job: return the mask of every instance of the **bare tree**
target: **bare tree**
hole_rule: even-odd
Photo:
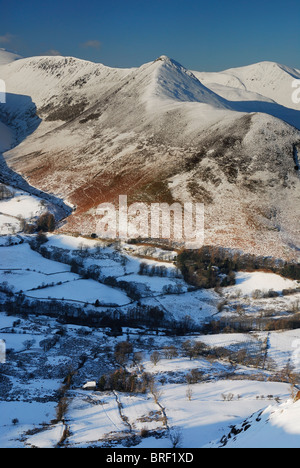
[[[172,448],[179,448],[181,445],[183,441],[183,436],[182,431],[180,428],[176,428],[176,427],[174,428],[170,428],[169,433],[169,438],[172,444]]]
[[[161,356],[159,352],[158,351],[154,351],[150,357],[151,362],[156,366],[161,359]]]
[[[193,393],[193,391],[191,387],[189,385],[186,392],[186,396],[188,400],[188,401],[192,401]]]
[[[163,349],[164,354],[166,359],[170,359],[170,360],[174,358],[178,357],[178,352],[175,346],[171,345],[169,346],[165,346]]]
[[[149,386],[150,388],[150,392],[152,393],[154,401],[157,404],[159,404],[159,401],[163,395],[163,390],[158,388],[154,381],[151,381]]]

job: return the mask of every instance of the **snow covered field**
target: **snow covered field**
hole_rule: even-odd
[[[165,409],[169,424],[173,431],[178,430],[181,436],[182,447],[189,448],[200,448],[206,445],[224,431],[232,424],[237,424],[251,414],[260,410],[264,405],[269,406],[268,394],[283,400],[289,397],[289,388],[287,384],[250,382],[226,381],[194,385],[192,389],[192,397],[190,401],[186,397],[186,385],[165,385],[162,389],[161,403]],[[69,419],[72,435],[69,440],[71,446],[85,447],[92,442],[97,446],[101,446],[100,439],[109,440],[113,435],[117,439],[129,430],[121,419],[114,395],[79,392],[69,409]],[[134,430],[138,433],[142,430],[147,431],[164,430],[164,425],[160,407],[153,400],[152,396],[144,397],[129,395],[119,395],[123,413]],[[165,437],[158,442],[160,448],[172,448],[172,443],[169,437]],[[233,394],[232,402],[224,401],[224,395]],[[146,440],[137,445],[143,447]]]
[[[29,297],[40,298],[52,298],[60,300],[63,299],[66,301],[76,301],[84,303],[86,302],[92,304],[98,300],[102,304],[108,304],[125,305],[131,302],[129,298],[122,292],[91,280],[83,280],[77,279],[77,282],[69,282],[60,286],[55,286],[41,290],[28,293]]]
[[[25,244],[8,247],[2,247],[1,250],[0,266],[1,270],[22,270],[26,271],[28,269],[33,271],[50,275],[63,272],[70,272],[70,266],[44,258],[36,252],[31,249],[28,243],[23,243]]]
[[[90,447],[125,446],[135,433],[139,438],[142,432],[144,436],[136,441],[138,447],[172,448],[171,433],[180,434],[181,447],[192,448],[207,446],[211,441],[219,440],[230,430],[229,426],[241,424],[245,418],[271,405],[275,412],[279,404],[289,398],[291,390],[290,384],[263,380],[255,380],[254,369],[248,369],[248,377],[238,380],[240,370],[236,368],[237,377],[232,380],[232,368],[223,361],[212,363],[202,358],[190,360],[182,357],[160,361],[155,367],[147,358],[142,363],[147,373],[152,374],[156,381],[156,400],[150,390],[145,395],[92,391],[84,391],[81,387],[90,379],[101,377],[101,353],[105,353],[105,346],[121,341],[122,337],[112,341],[104,340],[98,332],[87,328],[88,335],[78,334],[80,327],[66,327],[57,345],[45,354],[41,345],[51,329],[46,326],[39,326],[39,331],[27,333],[34,326],[34,319],[15,326],[15,333],[10,335],[8,326],[13,322],[1,313],[0,324],[5,327],[0,334],[0,338],[6,339],[8,346],[15,354],[10,356],[10,368],[16,359],[23,360],[27,375],[13,379],[10,393],[10,402],[0,401],[1,414],[0,447],[56,447],[60,441],[67,425],[69,435],[65,443],[65,447]],[[68,403],[64,426],[61,422],[54,422],[57,404],[54,394],[69,367],[76,365],[84,339],[86,352],[96,339],[102,348],[98,350],[99,362],[91,367],[88,359],[85,364],[86,368],[83,375],[81,370],[68,394]],[[208,337],[198,335],[197,340],[220,346],[244,345],[247,335],[221,335],[222,341],[213,341]],[[193,370],[205,371],[207,376],[203,382],[188,385],[184,376]],[[292,349],[283,353],[279,345],[277,359],[278,369],[290,361]],[[153,337],[152,348],[173,343],[180,350],[178,341]],[[280,334],[288,349],[290,331]],[[231,379],[224,380],[214,376],[214,372],[231,375]],[[130,338],[140,352],[144,343],[136,342],[133,333]],[[30,349],[25,347],[24,342],[36,340]],[[276,346],[271,346],[269,352],[276,358]],[[45,402],[37,403],[34,398],[42,398]],[[58,328],[53,321],[52,334]],[[17,332],[29,328],[25,335]],[[73,348],[65,348],[72,341]],[[60,373],[61,378],[53,378]],[[45,380],[46,371],[49,379]],[[20,379],[27,379],[22,384]]]
[[[15,309],[0,312],[0,338],[6,345],[6,364],[1,364],[0,383],[0,447],[137,447],[172,448],[176,437],[181,447],[190,448],[219,446],[233,426],[238,428],[253,415],[263,412],[267,425],[283,432],[282,444],[296,444],[299,437],[297,425],[290,416],[292,408],[283,406],[295,390],[294,385],[300,373],[300,332],[296,330],[255,330],[251,332],[204,334],[190,331],[172,336],[163,327],[155,329],[142,325],[135,328],[122,327],[115,335],[110,327],[98,327],[83,323],[92,314],[120,317],[158,309],[164,313],[164,319],[191,327],[209,324],[213,320],[241,320],[241,308],[243,318],[256,317],[275,308],[278,316],[286,317],[296,309],[298,283],[273,274],[261,272],[238,272],[235,285],[221,290],[194,290],[186,284],[165,251],[155,252],[151,259],[147,248],[132,249],[126,244],[115,246],[96,240],[50,235],[48,242],[43,245],[45,256],[30,247],[31,236],[3,237],[0,246],[0,301],[5,303],[11,293],[16,294],[23,308],[30,304],[34,309],[18,314]],[[77,308],[70,320],[62,320],[71,305],[78,306],[83,313],[80,323],[76,324]],[[244,435],[235,441],[238,446],[254,445],[259,443],[249,428],[250,440]],[[256,296],[258,288],[263,294],[272,290],[278,293],[273,297]],[[130,297],[132,284],[142,294],[138,299]],[[51,317],[44,315],[43,304],[52,304]],[[131,379],[126,391],[122,389],[122,378]],[[120,356],[118,349],[123,343],[130,349]],[[85,277],[87,272],[100,274],[98,280]],[[87,382],[95,382],[96,390],[84,389]],[[144,390],[132,388],[141,381],[146,382]],[[283,296],[282,289],[293,289],[291,295]],[[75,260],[80,267],[78,272],[72,272]],[[113,390],[109,386],[112,379],[118,379]],[[262,443],[270,443],[270,436],[265,435]],[[103,389],[97,386],[104,380],[107,386]],[[61,312],[55,318],[55,308]],[[252,428],[258,422],[252,418]],[[39,300],[38,309],[33,305]]]
[[[298,285],[296,282],[282,277],[278,275],[272,273],[256,272],[252,273],[242,272],[238,272],[236,276],[236,285],[232,288],[228,289],[229,292],[234,292],[239,291],[243,295],[249,295],[253,293],[257,290],[264,292],[268,292],[270,290],[280,293],[285,289],[294,288]]]
[[[1,212],[8,214],[15,217],[20,216],[26,219],[31,219],[42,214],[45,210],[41,204],[41,200],[24,192],[18,191],[14,191],[14,198],[9,200],[1,201],[0,206]]]
[[[11,198],[5,199],[0,199],[0,235],[8,235],[23,231],[24,227],[21,222],[33,223],[44,213],[48,211],[48,206],[46,202],[31,194],[20,190],[17,190],[12,187],[7,186],[7,190],[12,194]]]
[[[78,274],[71,273],[71,265],[42,257],[38,252],[32,250],[27,242],[17,245],[1,247],[0,270],[0,284],[4,283],[15,291],[22,291],[27,297],[46,300],[53,299],[75,302],[93,304],[99,300],[99,306],[108,305],[124,306],[136,302],[120,289],[128,284],[128,288],[134,284],[145,305],[162,307],[168,316],[180,321],[190,314],[197,324],[216,313],[217,295],[210,291],[202,291],[188,292],[188,286],[180,276],[174,264],[144,258],[129,256],[126,251],[120,253],[100,242],[64,236],[57,238],[51,235],[46,246],[49,252],[64,252],[68,255],[72,254],[74,258],[80,258],[86,268],[100,269],[101,283],[91,279],[85,279]],[[116,286],[112,287],[102,283],[109,277],[115,278]],[[144,273],[138,274],[143,263]]]
[[[193,385],[191,401],[186,398],[186,385],[173,385],[166,387],[161,400],[166,409],[170,425],[180,428],[182,433],[182,446],[188,448],[199,448],[205,446],[226,428],[262,408],[264,404],[268,405],[268,400],[267,395],[272,395],[281,399],[286,399],[289,395],[289,386],[285,384],[237,381],[220,381],[216,382]],[[232,401],[224,401],[225,395],[232,395]]]
[[[1,401],[0,404],[1,417],[0,434],[0,444],[1,448],[24,448],[24,442],[21,438],[25,432],[30,430],[34,427],[38,427],[43,421],[48,421],[54,417],[55,413],[55,402],[47,403],[44,402],[40,403],[32,401],[28,402],[8,401],[10,402]],[[51,443],[46,446],[52,447]],[[56,439],[56,443],[60,440]]]

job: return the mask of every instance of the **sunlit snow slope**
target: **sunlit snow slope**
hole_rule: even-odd
[[[251,416],[240,425],[233,427],[228,435],[224,436],[221,441],[211,445],[214,446],[229,448],[292,448],[299,447],[300,441],[300,401],[294,403],[291,399],[279,406],[271,406]]]

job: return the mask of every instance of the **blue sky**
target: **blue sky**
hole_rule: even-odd
[[[175,59],[191,70],[215,71],[249,64],[265,60],[275,61],[300,69],[300,0],[273,1],[265,0],[240,1],[234,0],[107,0],[39,0],[0,0],[0,47],[16,51],[25,56],[57,53],[103,63],[108,66],[127,67],[137,66],[154,59],[163,54]]]

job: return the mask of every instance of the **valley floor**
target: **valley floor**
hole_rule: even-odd
[[[187,285],[176,267],[176,252],[125,244],[111,245],[95,240],[63,236],[49,235],[47,242],[37,245],[34,236],[12,235],[0,237],[0,339],[6,350],[6,362],[0,365],[0,447],[7,447],[64,447],[104,447],[197,448],[223,445],[224,436],[252,415],[271,407],[273,412],[294,395],[300,372],[299,352],[300,346],[300,329],[284,330],[267,329],[268,322],[299,315],[300,294],[297,290],[298,283],[273,274],[262,272],[241,272],[236,274],[236,285],[220,290],[197,290]],[[229,324],[221,333],[211,331],[204,333],[205,326],[217,321]],[[300,443],[300,432],[295,424],[293,443]],[[254,329],[242,331],[242,324],[252,322]],[[289,290],[290,294],[282,294],[282,290]],[[277,293],[271,298],[270,289]],[[245,438],[240,445],[248,445]]]

